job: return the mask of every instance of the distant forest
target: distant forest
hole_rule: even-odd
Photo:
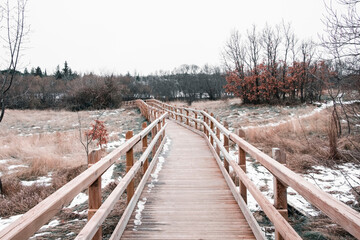
[[[146,99],[154,97],[165,101],[180,100],[184,100],[190,103],[200,99],[206,99],[215,100],[221,98],[225,93],[224,85],[226,84],[225,73],[218,67],[212,67],[207,65],[200,67],[193,65],[182,65],[171,72],[162,72],[159,74],[144,76],[132,76],[131,74],[102,76],[91,74],[80,75],[71,69],[67,62],[65,62],[63,68],[57,67],[55,72],[49,75],[39,67],[33,68],[30,71],[25,69],[23,73],[17,72],[15,80],[6,100],[6,104],[8,108],[19,109],[44,109],[48,108],[57,109],[80,110],[91,109],[114,108],[120,107],[122,101],[126,101],[139,98]],[[7,74],[6,71],[2,71],[0,74]]]

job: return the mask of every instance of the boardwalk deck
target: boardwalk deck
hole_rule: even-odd
[[[168,137],[172,140],[170,148],[155,186],[148,193],[148,185],[144,190],[140,199],[146,198],[146,202],[141,214],[141,225],[134,225],[136,212],[133,213],[121,239],[255,239],[253,234],[227,185],[223,176],[206,142],[202,137],[183,127],[173,122],[169,122],[167,133]]]

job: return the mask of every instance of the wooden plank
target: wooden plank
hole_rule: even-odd
[[[150,164],[148,171],[145,173],[139,184],[133,197],[124,212],[120,220],[112,234],[110,238],[110,240],[119,239],[121,236],[127,224],[139,198],[142,191],[156,163],[157,163],[158,157],[160,153],[165,142],[165,138],[164,138],[159,147],[154,157],[154,158]]]
[[[131,218],[123,234],[122,239],[199,239],[203,238],[218,239],[228,236],[229,239],[239,238],[248,239],[255,239],[253,233],[225,181],[215,159],[210,151],[206,142],[202,137],[191,132],[170,121],[167,133],[171,140],[171,149],[167,154],[160,173],[158,174],[158,178],[153,187],[149,187],[150,180],[141,195],[141,199],[147,198],[145,206],[141,214],[142,225],[138,225],[134,223],[136,212],[132,213]],[[195,145],[197,150],[197,157],[191,158],[187,158],[193,153],[188,151]],[[179,149],[188,153],[179,157]],[[198,154],[200,152],[202,156]]]
[[[246,219],[248,224],[257,240],[264,240],[266,239],[264,234],[261,230],[260,226],[247,206],[247,205],[242,196],[237,192],[236,187],[234,183],[228,173],[228,170],[222,165],[221,160],[211,147],[211,144],[208,142],[209,147],[211,150],[214,156],[223,175],[233,195]],[[206,138],[206,136],[203,137]],[[225,162],[227,162],[226,159]]]
[[[221,144],[219,147],[225,158],[233,169],[236,172],[243,183],[250,192],[267,216],[285,239],[301,239],[301,238],[285,219],[282,216],[270,202],[261,192],[240,167],[232,158],[230,155]],[[220,144],[220,141],[216,138],[214,133],[210,132],[213,136],[216,142]],[[209,130],[210,126],[205,125]],[[231,133],[230,136],[231,139]]]

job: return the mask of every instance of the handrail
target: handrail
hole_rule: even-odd
[[[168,114],[167,112],[155,119],[155,117],[150,115],[150,111],[154,111],[154,115],[156,115],[157,110],[149,106],[141,100],[137,100],[137,104],[143,113],[147,113],[147,119],[153,119],[151,124],[139,133],[134,136],[109,154],[102,158],[96,163],[59,189],[34,207],[0,232],[0,239],[26,239],[30,237],[42,226],[54,216],[65,206],[70,203],[73,198],[79,193],[89,187],[95,181],[113,164],[118,160],[120,156],[128,152],[139,142],[148,135],[151,130],[156,130],[157,134],[152,136],[152,142],[143,154],[140,161],[136,162],[132,169],[134,170],[128,172],[119,184],[119,188],[124,185],[128,186],[128,184],[134,176],[134,172],[138,170],[155,145],[157,151],[161,151],[157,147],[157,143],[164,132],[164,121]],[[158,130],[159,126],[163,128]]]
[[[204,125],[212,136],[220,150],[223,154],[225,159],[230,165],[233,169],[238,175],[244,183],[254,198],[258,203],[265,213],[269,218],[277,229],[285,239],[301,239],[301,238],[286,220],[277,210],[271,203],[261,192],[251,180],[230,155],[226,150],[221,141],[217,138],[216,134],[212,132],[209,126],[205,122]]]
[[[272,205],[266,199],[250,180],[242,169],[234,160],[226,150],[220,140],[215,133],[214,127],[218,129],[224,136],[229,138],[233,142],[237,144],[240,149],[247,153],[259,162],[272,173],[274,177],[278,179],[286,185],[291,187],[301,195],[308,201],[319,209],[356,238],[360,238],[360,213],[343,203],[337,200],[329,194],[319,189],[312,184],[308,182],[302,177],[286,167],[271,157],[267,155],[237,135],[228,130],[217,120],[205,111],[192,110],[191,111],[198,113],[200,112],[203,117],[203,120],[196,121],[203,126],[203,130],[209,142],[209,136],[212,141],[215,140],[216,147],[219,148],[225,159],[232,167],[242,182],[254,197],[269,218],[274,224],[277,231],[279,231],[282,237],[286,239],[295,239],[294,230],[290,230],[291,237],[288,233],[289,229],[287,222]],[[156,107],[162,105],[162,110],[165,110],[171,114],[179,116],[185,119],[195,120],[190,116],[176,112],[181,109],[186,109],[190,111],[190,109],[177,107],[163,103],[157,100],[147,100]],[[192,127],[188,122],[188,127]],[[182,118],[178,121],[182,122]],[[210,126],[211,122],[213,127]],[[277,213],[274,212],[275,209]]]
[[[156,136],[148,147],[139,159],[125,176],[122,180],[112,192],[101,206],[83,228],[75,239],[91,239],[95,234],[97,230],[105,220],[111,211],[114,207],[117,201],[125,190],[128,185],[150,154],[152,149],[155,145],[157,141],[165,130],[166,124]],[[152,170],[150,169],[148,173]]]

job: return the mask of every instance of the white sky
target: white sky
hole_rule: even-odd
[[[214,65],[220,65],[221,61],[220,53],[232,30],[238,30],[244,33],[255,23],[260,30],[266,23],[274,25],[279,23],[283,20],[291,23],[299,39],[317,39],[317,33],[321,33],[324,27],[320,20],[325,12],[323,0],[206,0],[107,0],[29,0],[28,5],[27,20],[31,27],[27,48],[21,61],[21,66],[29,68],[39,66],[49,73],[53,73],[57,65],[63,66],[65,59],[73,70],[83,73],[90,72],[101,74],[136,72],[143,74],[153,73],[157,70],[170,70],[183,64],[196,64],[201,66],[207,63]]]

